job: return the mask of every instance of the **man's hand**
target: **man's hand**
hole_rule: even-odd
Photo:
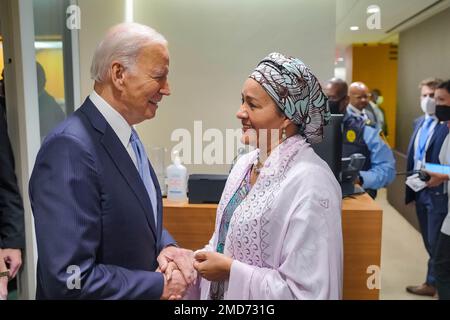
[[[7,299],[8,291],[8,287],[7,289],[8,283],[8,276],[1,276],[0,279],[0,300],[5,300]],[[2,249],[0,249],[0,274],[3,273],[8,272],[8,270],[5,263]]]
[[[164,273],[164,275],[167,281],[171,280],[172,272],[175,270],[179,270],[177,265],[172,261],[166,265],[166,268],[164,272],[163,272],[159,266],[156,271],[157,272]]]
[[[233,259],[224,255],[220,253],[214,252],[202,251],[196,253],[195,256],[194,268],[199,272],[202,277],[210,281],[217,281],[228,280],[229,276]]]
[[[160,254],[157,259],[161,272],[165,273],[167,278],[171,280],[171,275],[174,269],[168,262],[173,262],[176,266],[181,272],[184,279],[188,286],[194,282],[196,278],[196,273],[193,266],[194,259],[193,256],[194,255],[193,251],[172,246],[168,246],[162,250]]]
[[[182,274],[179,270],[173,270],[171,275],[171,279],[169,281],[164,275],[164,287],[163,292],[161,298],[163,300],[181,300],[184,295],[186,291],[187,287],[187,283],[186,283]]]
[[[449,176],[446,174],[437,173],[428,171],[425,171],[426,173],[430,175],[430,179],[427,183],[427,187],[434,187],[438,186],[443,183],[449,180]]]
[[[17,274],[22,264],[21,250],[19,249],[11,249],[5,248],[7,249],[2,249],[3,253],[3,257],[5,262],[9,267],[10,271],[10,278],[13,279]]]

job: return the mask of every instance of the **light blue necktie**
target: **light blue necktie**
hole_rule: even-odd
[[[141,142],[137,133],[133,128],[132,130],[130,140],[133,149],[136,156],[138,167],[138,171],[148,193],[152,206],[154,217],[155,223],[155,227],[157,224],[157,202],[156,189],[152,180],[150,170],[148,158],[142,143]]]
[[[424,159],[423,160],[425,153],[426,145],[430,132],[430,127],[434,120],[431,116],[424,121],[424,122],[420,131],[420,135],[419,137],[418,144],[416,152],[416,161],[423,161]]]

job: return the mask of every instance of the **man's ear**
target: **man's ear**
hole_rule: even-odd
[[[344,99],[345,104],[348,105],[350,101],[350,97],[347,95]]]
[[[345,109],[349,103],[350,101],[350,97],[347,95],[343,100],[343,104],[342,107],[341,105],[342,109],[346,110]]]
[[[110,71],[111,73],[111,80],[113,84],[118,90],[122,90],[122,89],[124,85],[125,74],[125,70],[124,66],[120,63],[116,61],[114,61],[111,65]]]

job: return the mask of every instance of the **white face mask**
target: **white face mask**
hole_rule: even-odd
[[[384,97],[382,96],[378,96],[376,100],[376,104],[379,106],[384,102]]]
[[[431,115],[435,114],[436,106],[435,101],[434,99],[427,96],[428,97],[422,98],[421,99],[421,108],[423,112],[429,115]]]

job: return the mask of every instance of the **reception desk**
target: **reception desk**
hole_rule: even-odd
[[[344,246],[344,276],[343,299],[379,299],[379,290],[374,279],[381,274],[375,274],[380,265],[381,251],[382,211],[378,204],[366,194],[343,199],[342,210],[342,222]],[[182,204],[172,203],[164,199],[164,225],[181,247],[197,250],[203,247],[209,240],[214,230],[215,219],[217,204]],[[368,278],[371,285],[368,288]],[[376,266],[368,270],[369,266]]]

